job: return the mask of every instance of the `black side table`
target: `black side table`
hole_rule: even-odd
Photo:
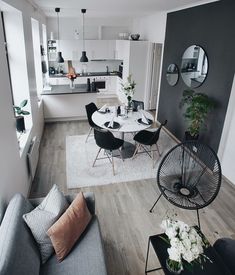
[[[173,273],[169,271],[166,267],[166,261],[168,257],[167,247],[168,248],[170,247],[169,246],[161,237],[165,238],[168,237],[164,234],[157,234],[159,235],[154,235],[149,237],[148,242],[147,254],[146,259],[145,270],[145,274],[155,271],[162,270],[164,271],[165,275],[173,275]],[[210,258],[212,262],[206,261],[204,265],[202,270],[199,265],[194,265],[193,268],[192,272],[186,269],[181,272],[180,275],[232,275],[223,262],[212,246],[210,246],[204,250],[204,254]],[[161,266],[148,270],[148,260],[149,256],[150,244],[159,260]]]

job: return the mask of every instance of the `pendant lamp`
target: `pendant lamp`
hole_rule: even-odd
[[[83,17],[83,23],[82,21],[83,29],[83,48],[82,55],[80,59],[80,62],[88,62],[88,59],[86,55],[85,47],[84,32],[84,14],[86,13],[86,9],[81,9],[81,10]]]
[[[59,24],[59,16],[60,8],[55,8],[55,12],[57,13],[57,27],[58,43],[58,48],[56,61],[59,63],[64,63],[64,60],[62,56],[62,52],[60,50],[60,39]]]

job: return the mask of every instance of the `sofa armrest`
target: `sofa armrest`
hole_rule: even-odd
[[[234,262],[235,256],[235,240],[228,238],[223,238],[216,240],[217,241],[213,245],[216,251],[220,256],[225,264],[228,268],[232,274],[235,274],[235,260]]]
[[[84,192],[84,197],[86,200],[87,206],[91,214],[94,215],[95,213],[95,198],[94,193],[90,192]],[[29,200],[34,207],[36,207],[42,202],[44,198],[35,198],[33,199],[29,199]],[[77,194],[71,194],[69,195],[65,195],[66,198],[69,203],[71,203],[73,201]]]

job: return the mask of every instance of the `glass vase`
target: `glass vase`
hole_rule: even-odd
[[[168,270],[169,271],[173,274],[180,274],[183,270],[183,268],[182,263],[174,262],[174,264],[172,264],[172,261],[168,258],[166,261],[166,267]]]
[[[74,80],[71,80],[70,83],[70,89],[74,89],[75,87]]]

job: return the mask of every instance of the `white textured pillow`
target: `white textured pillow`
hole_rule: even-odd
[[[42,264],[43,262],[44,264],[53,253],[54,251],[51,241],[46,232],[58,219],[62,215],[69,205],[63,193],[59,191],[57,185],[54,185],[48,194],[40,204],[35,209],[28,213],[23,215],[24,220],[30,229],[35,239],[38,244],[41,255]]]

